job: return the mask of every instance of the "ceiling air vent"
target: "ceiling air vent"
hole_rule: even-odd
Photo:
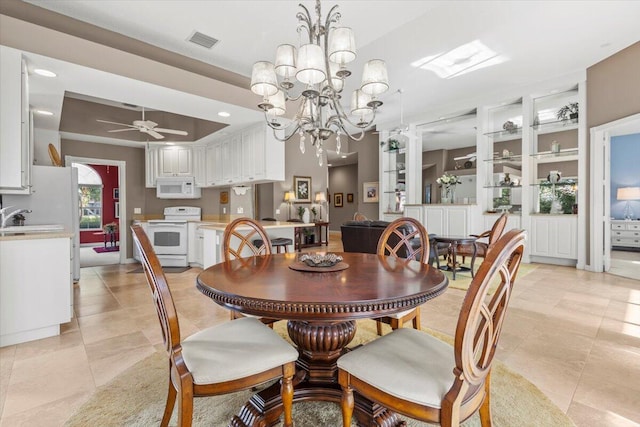
[[[204,34],[197,31],[193,31],[195,32],[188,38],[188,41],[208,49],[211,49],[219,40],[212,37]]]

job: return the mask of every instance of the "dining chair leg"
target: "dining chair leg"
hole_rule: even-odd
[[[350,427],[353,414],[354,402],[353,389],[350,387],[343,388],[341,403],[341,407],[343,423],[343,427]]]
[[[293,427],[293,422],[292,411],[294,391],[293,387],[293,383],[292,379],[295,372],[294,364],[292,364],[284,367],[284,375],[282,379],[281,388],[281,394],[283,403],[284,417],[284,427]]]
[[[183,427],[191,427],[192,423],[193,415],[193,391],[191,390],[187,393],[183,390],[182,390],[179,397],[178,418],[178,426]]]
[[[169,384],[166,403],[163,418],[161,422],[161,427],[165,427],[169,425],[169,422],[172,415],[176,400],[177,392],[170,378],[169,380]]]
[[[418,306],[415,310],[416,312],[415,316],[413,319],[413,328],[417,330],[420,330],[421,328],[420,326],[421,322],[421,318],[420,309]]]
[[[490,378],[491,374],[490,371],[485,380],[484,386],[485,388],[485,397],[483,402],[479,410],[480,419],[482,427],[490,427],[492,424],[491,407],[490,400]]]

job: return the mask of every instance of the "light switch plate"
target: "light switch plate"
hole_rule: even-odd
[[[141,214],[141,208],[134,208],[134,214]]]

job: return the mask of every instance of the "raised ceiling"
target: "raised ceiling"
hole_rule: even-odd
[[[483,103],[496,103],[520,94],[522,87],[585,71],[590,66],[638,41],[637,18],[640,14],[640,2],[618,1],[350,1],[322,2],[324,14],[336,3],[340,6],[343,24],[354,28],[359,52],[352,70],[361,70],[365,60],[382,57],[388,64],[391,89],[383,98],[385,103],[378,117],[379,128],[387,129],[398,126],[402,104],[405,123],[433,121],[446,114],[471,108]],[[296,24],[297,1],[99,1],[87,0],[63,1],[27,0],[33,4],[81,20],[241,75],[246,82],[256,60],[272,60],[278,43],[297,43]],[[507,59],[504,63],[450,79],[440,79],[432,72],[411,67],[411,63],[425,57],[440,54],[477,39]],[[221,40],[210,50],[186,42],[195,29]],[[360,82],[356,71],[346,87],[349,92]],[[302,2],[313,12],[313,1]],[[403,97],[396,96],[398,88],[404,91]]]

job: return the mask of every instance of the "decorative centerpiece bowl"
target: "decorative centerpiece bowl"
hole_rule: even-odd
[[[335,254],[330,253],[325,255],[317,254],[305,254],[300,257],[299,261],[305,264],[310,267],[331,267],[342,261],[343,259],[342,257]]]

